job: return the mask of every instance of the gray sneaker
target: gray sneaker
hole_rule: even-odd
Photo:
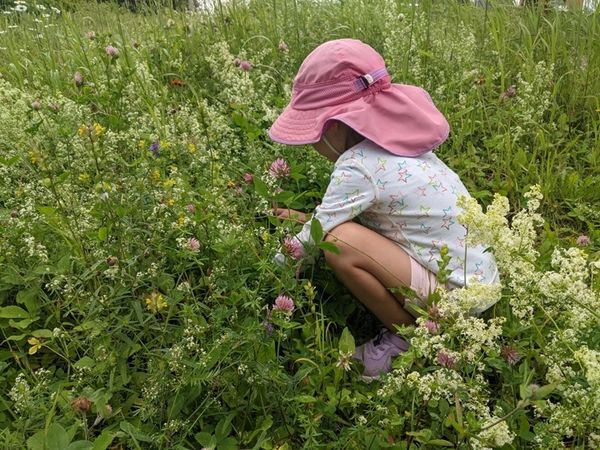
[[[392,358],[408,350],[409,344],[401,337],[392,332],[386,328],[382,328],[376,337],[357,347],[352,357],[357,360],[362,361],[364,365],[364,369],[362,377],[365,381],[369,382],[380,377],[381,374],[390,372],[392,367]]]

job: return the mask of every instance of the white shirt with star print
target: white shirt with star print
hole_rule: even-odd
[[[448,281],[457,286],[462,286],[474,279],[481,283],[496,283],[500,280],[494,256],[482,246],[465,248],[466,228],[458,223],[457,216],[461,211],[456,204],[459,195],[470,195],[458,176],[431,151],[417,157],[404,157],[391,154],[369,140],[364,140],[342,154],[336,162],[325,194],[320,205],[315,210],[312,220],[318,219],[326,233],[338,225],[356,218],[365,226],[393,240],[418,262],[432,272],[437,273],[441,247],[447,245],[451,259],[448,269],[452,271]],[[312,245],[310,234],[310,220],[296,237],[305,245]]]

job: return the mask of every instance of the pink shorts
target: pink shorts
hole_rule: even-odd
[[[426,308],[426,301],[430,293],[434,291],[438,285],[437,278],[435,274],[420,264],[413,258],[409,256],[411,267],[411,289],[416,292],[419,298],[417,299],[407,299],[405,303],[406,308],[414,317],[418,316],[417,312],[409,305],[412,303],[422,308]]]

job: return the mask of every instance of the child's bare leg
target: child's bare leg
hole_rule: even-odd
[[[411,277],[410,260],[408,254],[395,243],[387,238],[359,224],[352,222],[347,222],[338,226],[329,232],[326,240],[334,243],[340,249],[340,254],[326,251],[325,256],[326,260],[340,279],[361,302],[380,319],[383,324],[390,330],[395,331],[394,324],[412,325],[416,320],[402,306],[405,300],[399,295],[395,296],[386,288],[404,286],[410,286]]]

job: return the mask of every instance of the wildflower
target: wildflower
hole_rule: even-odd
[[[248,184],[252,184],[253,183],[253,179],[254,177],[252,173],[246,172],[243,177],[244,181]]]
[[[298,240],[293,237],[286,237],[283,242],[283,246],[287,254],[294,260],[300,260],[303,256],[304,252],[303,251],[302,245]]]
[[[273,308],[274,312],[276,310],[283,311],[290,314],[294,311],[294,303],[293,299],[286,295],[280,294],[276,299]]]
[[[434,320],[439,319],[440,315],[440,312],[437,306],[435,305],[434,305],[428,308],[428,314],[430,318]]]
[[[23,4],[17,4],[13,9],[18,12],[26,12],[27,10],[27,6]]]
[[[577,239],[576,241],[577,245],[582,246],[586,246],[590,245],[591,241],[589,237],[586,235],[580,235]]]
[[[447,368],[451,369],[455,368],[456,364],[456,358],[451,355],[445,351],[443,350],[439,350],[437,354],[437,363]]]
[[[283,178],[289,176],[290,170],[288,163],[284,159],[278,158],[270,164],[269,173],[273,178]]]
[[[96,33],[93,31],[90,31],[86,32],[86,38],[90,40],[94,40],[96,37]]]
[[[252,68],[252,64],[248,61],[244,60],[239,62],[239,68],[243,71],[247,72],[251,70]]]
[[[154,169],[150,174],[150,177],[152,181],[157,182],[160,180],[161,176],[160,172],[158,169]]]
[[[155,157],[158,157],[159,155],[160,144],[159,140],[155,140],[150,146],[149,149]]]
[[[194,214],[195,210],[195,205],[191,203],[185,206],[189,214]]]
[[[60,105],[56,103],[51,103],[48,107],[54,112],[56,113],[57,112],[60,110]]]
[[[265,320],[263,320],[262,324],[266,331],[268,336],[271,336],[274,330],[274,326],[271,322],[272,313],[270,309],[267,309],[267,312]]]
[[[500,99],[503,100],[515,97],[517,93],[515,85],[510,85],[506,90],[506,91],[501,94]]]
[[[170,82],[170,83],[172,86],[176,86],[180,87],[185,85],[185,82],[183,80],[177,79],[172,79]]]
[[[310,281],[309,279],[304,286],[304,288],[307,298],[311,301],[315,300],[316,294],[314,287]]]
[[[240,58],[235,58],[233,62],[234,65],[239,67],[241,62]]]
[[[155,291],[145,298],[146,308],[153,313],[159,312],[164,309],[168,306],[163,295]]]
[[[41,102],[38,100],[34,100],[31,104],[31,108],[36,111],[41,109]]]
[[[345,371],[349,371],[351,367],[351,359],[352,353],[350,352],[342,352],[340,349],[339,354],[339,358],[337,364],[336,362],[336,367],[340,367],[344,369]]]
[[[82,74],[78,71],[76,71],[73,76],[73,80],[76,86],[79,87],[83,86],[84,82],[84,78]]]
[[[188,143],[188,152],[192,154],[195,154],[197,151],[197,146],[193,143]]]
[[[84,396],[80,396],[72,401],[71,404],[72,409],[77,413],[85,413],[91,410],[92,401],[88,398]]]
[[[107,265],[111,267],[116,265],[117,263],[118,265],[118,258],[114,257],[115,256],[111,256],[106,259],[106,261]]]
[[[98,123],[94,123],[92,127],[93,132],[96,137],[99,137],[103,135],[106,130],[107,129]]]
[[[108,45],[105,49],[106,52],[108,56],[109,56],[112,58],[118,58],[119,56],[119,50],[113,46],[112,45]]]
[[[200,244],[199,240],[193,237],[188,239],[186,247],[189,250],[192,252],[198,252],[200,248]]]
[[[519,354],[515,348],[511,346],[506,345],[501,348],[501,354],[504,360],[511,366],[516,364],[520,359],[521,358]]]
[[[35,337],[32,337],[27,341],[31,346],[28,352],[31,355],[35,354],[43,345],[41,341]]]
[[[282,40],[280,40],[278,47],[279,50],[284,53],[288,53],[289,51],[288,45]]]
[[[438,333],[440,329],[440,325],[438,322],[431,320],[426,320],[423,324],[424,328],[426,328],[430,334],[434,335]]]

